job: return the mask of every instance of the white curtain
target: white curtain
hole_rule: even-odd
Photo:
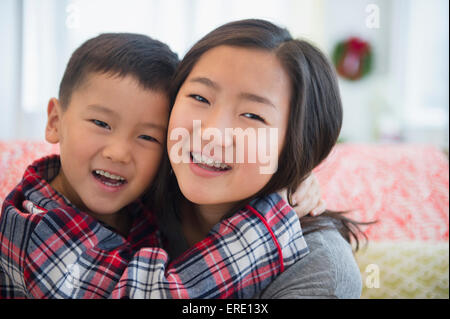
[[[72,52],[84,41],[103,32],[130,32],[143,33],[168,43],[170,47],[182,57],[190,46],[202,36],[215,27],[234,19],[256,17],[265,18],[284,25],[288,24],[297,17],[290,9],[293,3],[305,3],[310,9],[314,0],[249,0],[243,1],[235,0],[83,0],[1,0],[0,4],[0,22],[2,37],[6,37],[7,44],[0,52],[1,69],[0,80],[0,103],[2,116],[0,116],[0,139],[43,139],[46,118],[46,106],[49,98],[57,95],[59,82]],[[306,30],[316,30],[309,26]],[[306,11],[302,15],[308,16]]]
[[[168,43],[170,47],[182,57],[191,45],[210,30],[226,22],[243,18],[265,18],[288,28],[295,37],[304,37],[312,41],[328,54],[336,43],[344,37],[354,35],[363,36],[373,44],[375,56],[375,68],[371,77],[358,83],[349,83],[341,80],[342,97],[344,102],[344,124],[342,134],[349,141],[370,142],[375,140],[374,125],[393,125],[394,129],[401,130],[407,140],[434,143],[448,148],[448,0],[268,0],[13,0],[0,0],[0,35],[4,44],[0,53],[0,139],[43,139],[48,98],[58,94],[58,86],[66,64],[73,50],[86,40],[103,32],[132,32],[143,33]],[[366,24],[368,8],[379,8],[379,27],[371,30]]]
[[[406,135],[417,142],[426,142],[430,140],[436,140],[437,144],[448,147],[449,77],[449,1],[429,1],[411,0],[410,7],[408,25],[409,30],[407,48],[407,53],[404,57],[406,63],[404,109],[406,128]]]

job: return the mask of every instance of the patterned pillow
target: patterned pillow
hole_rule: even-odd
[[[370,242],[366,249],[357,252],[356,258],[361,271],[363,282],[362,298],[408,298],[413,299],[436,298],[449,299],[449,249],[448,242],[441,242],[435,243],[414,241],[412,242]]]
[[[358,220],[363,221],[378,220],[378,223],[367,227],[365,232],[369,239],[368,248],[355,254],[364,280],[362,298],[449,298],[449,165],[448,158],[433,146],[400,144],[382,145],[338,144],[332,153],[315,171],[329,208],[336,210],[355,210],[348,215]]]
[[[376,241],[383,240],[408,241],[412,240],[427,241],[449,241],[449,162],[445,155],[434,147],[425,145],[394,144],[390,145],[368,144],[338,144],[327,159],[315,170],[324,198],[327,202],[328,208],[336,210],[355,210],[348,215],[356,219],[364,221],[378,220],[378,223],[367,227],[366,232],[370,240]]]
[[[8,195],[21,179],[27,166],[31,164],[35,160],[47,155],[52,154],[59,153],[59,146],[39,141],[19,141],[1,142],[0,140],[0,204],[3,203],[4,198]]]

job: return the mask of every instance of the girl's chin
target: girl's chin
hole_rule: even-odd
[[[204,206],[214,206],[219,207],[230,208],[242,199],[236,199],[232,195],[225,192],[214,194],[210,193],[202,193],[199,189],[194,189],[191,191],[182,191],[183,196],[190,202],[195,205]]]
[[[184,191],[182,190],[184,197],[194,204],[199,205],[216,205],[220,203],[222,203],[226,200],[225,195],[226,197],[226,194],[222,194],[219,196],[210,193],[208,194],[203,194],[201,191],[193,189],[192,191]]]

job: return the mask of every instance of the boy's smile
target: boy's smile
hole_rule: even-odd
[[[109,172],[101,169],[96,169],[94,170],[93,170],[92,174],[97,181],[106,186],[107,186],[106,190],[115,191],[117,190],[127,183],[127,179],[123,177]]]
[[[164,92],[145,89],[131,76],[119,77],[114,75],[94,73],[88,76],[86,83],[74,91],[68,106],[64,109],[57,99],[53,99],[49,102],[46,138],[50,143],[60,143],[61,169],[59,175],[50,183],[54,188],[65,196],[78,208],[92,214],[97,218],[106,222],[124,207],[139,197],[148,188],[156,174],[165,145],[165,140],[168,117],[168,98]]]

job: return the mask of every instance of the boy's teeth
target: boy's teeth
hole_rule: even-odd
[[[204,164],[210,166],[212,166],[216,168],[223,169],[229,168],[229,166],[225,164],[214,160],[214,159],[204,156],[200,155],[202,154],[197,154],[191,153],[195,163],[199,163]]]
[[[105,177],[116,180],[121,181],[125,180],[126,179],[120,176],[116,175],[115,175],[105,171],[101,170],[95,170],[95,172],[99,175],[105,176]]]

